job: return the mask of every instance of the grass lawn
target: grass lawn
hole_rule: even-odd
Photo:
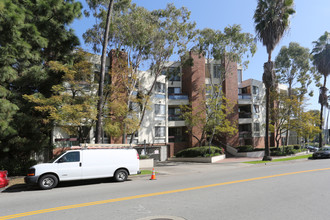
[[[152,174],[152,170],[140,170],[141,172],[142,173],[138,175],[145,175],[150,174],[151,175]],[[157,173],[157,172],[156,171],[156,173]]]
[[[275,159],[271,161],[253,161],[245,162],[243,163],[254,164],[265,163],[274,162],[289,161],[291,160],[306,159],[312,156],[312,154],[308,154],[308,155],[297,156],[293,157],[289,157],[285,158]]]

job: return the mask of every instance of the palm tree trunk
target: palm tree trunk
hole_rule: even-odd
[[[105,73],[106,55],[108,42],[110,23],[111,23],[111,19],[113,4],[113,0],[110,0],[108,8],[106,24],[106,28],[105,30],[102,48],[101,63],[101,70],[100,74],[99,87],[98,94],[99,98],[97,108],[97,112],[96,133],[96,138],[95,142],[97,143],[101,143],[102,124],[103,108],[103,97],[104,81]]]
[[[322,138],[323,132],[323,115],[324,103],[323,96],[321,102],[320,117],[320,129],[321,131],[319,135],[319,147],[320,149],[323,145],[323,136]],[[324,81],[323,88],[326,88],[326,82],[327,78],[328,77],[324,76]],[[322,97],[323,95],[323,90],[321,91],[322,93]]]
[[[322,141],[323,143],[322,133],[323,135],[323,127],[322,129],[323,125],[322,127],[323,123],[323,104],[321,104],[320,117],[320,125],[319,127],[321,131],[319,135],[319,147],[320,149],[323,145]]]
[[[270,87],[266,88],[266,123],[265,130],[266,128],[265,135],[265,154],[263,158],[264,161],[272,160],[270,158],[269,137],[269,111],[270,93]]]

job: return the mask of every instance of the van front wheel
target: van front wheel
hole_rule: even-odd
[[[41,189],[51,189],[57,186],[58,182],[58,180],[56,176],[49,174],[43,176],[39,179],[38,184]]]
[[[127,171],[123,169],[120,169],[116,171],[114,177],[115,181],[118,182],[122,182],[127,180],[128,176],[128,175]]]

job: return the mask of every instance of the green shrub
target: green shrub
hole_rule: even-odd
[[[26,175],[29,168],[34,165],[37,164],[37,161],[33,160],[15,160],[11,159],[5,158],[0,160],[0,170],[7,170],[8,172],[8,176],[24,176]]]
[[[237,152],[247,152],[260,151],[264,151],[264,149],[260,148],[255,148],[251,145],[246,145],[242,146],[238,146],[236,149],[239,151]]]
[[[293,148],[296,150],[300,150],[302,148],[298,145],[294,145]]]
[[[200,147],[188,148],[181,151],[176,154],[176,157],[207,157],[220,155],[225,153],[224,152],[223,148],[212,146],[211,147],[207,146],[204,146]],[[209,152],[209,149],[211,149],[211,152]]]
[[[237,148],[238,152],[252,152],[254,149],[255,148],[251,145],[246,145],[242,146],[238,146]]]
[[[151,157],[148,155],[139,155],[139,159],[149,159]]]
[[[294,146],[293,145],[290,145],[286,146],[281,146],[281,147],[277,149],[278,148],[271,148],[271,156],[285,156],[294,154],[298,153],[302,151],[298,145]]]

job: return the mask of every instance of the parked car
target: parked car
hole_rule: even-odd
[[[64,181],[80,180],[113,177],[116,181],[121,182],[127,180],[128,175],[140,173],[139,168],[139,155],[135,149],[130,148],[128,149],[94,149],[74,150],[70,150],[64,153],[49,163],[38,164],[30,168],[26,177],[25,178],[25,183],[30,184],[37,184],[42,189],[50,189],[56,187],[59,182]]]
[[[312,152],[315,152],[319,150],[319,148],[314,146],[306,146],[306,150],[307,149]]]
[[[7,178],[8,172],[6,171],[0,171],[0,188],[6,187],[9,183],[9,181],[8,176]]]
[[[326,158],[330,158],[330,146],[328,145],[327,145],[323,147],[318,150],[319,151],[314,152],[312,157],[314,158],[312,159]]]

